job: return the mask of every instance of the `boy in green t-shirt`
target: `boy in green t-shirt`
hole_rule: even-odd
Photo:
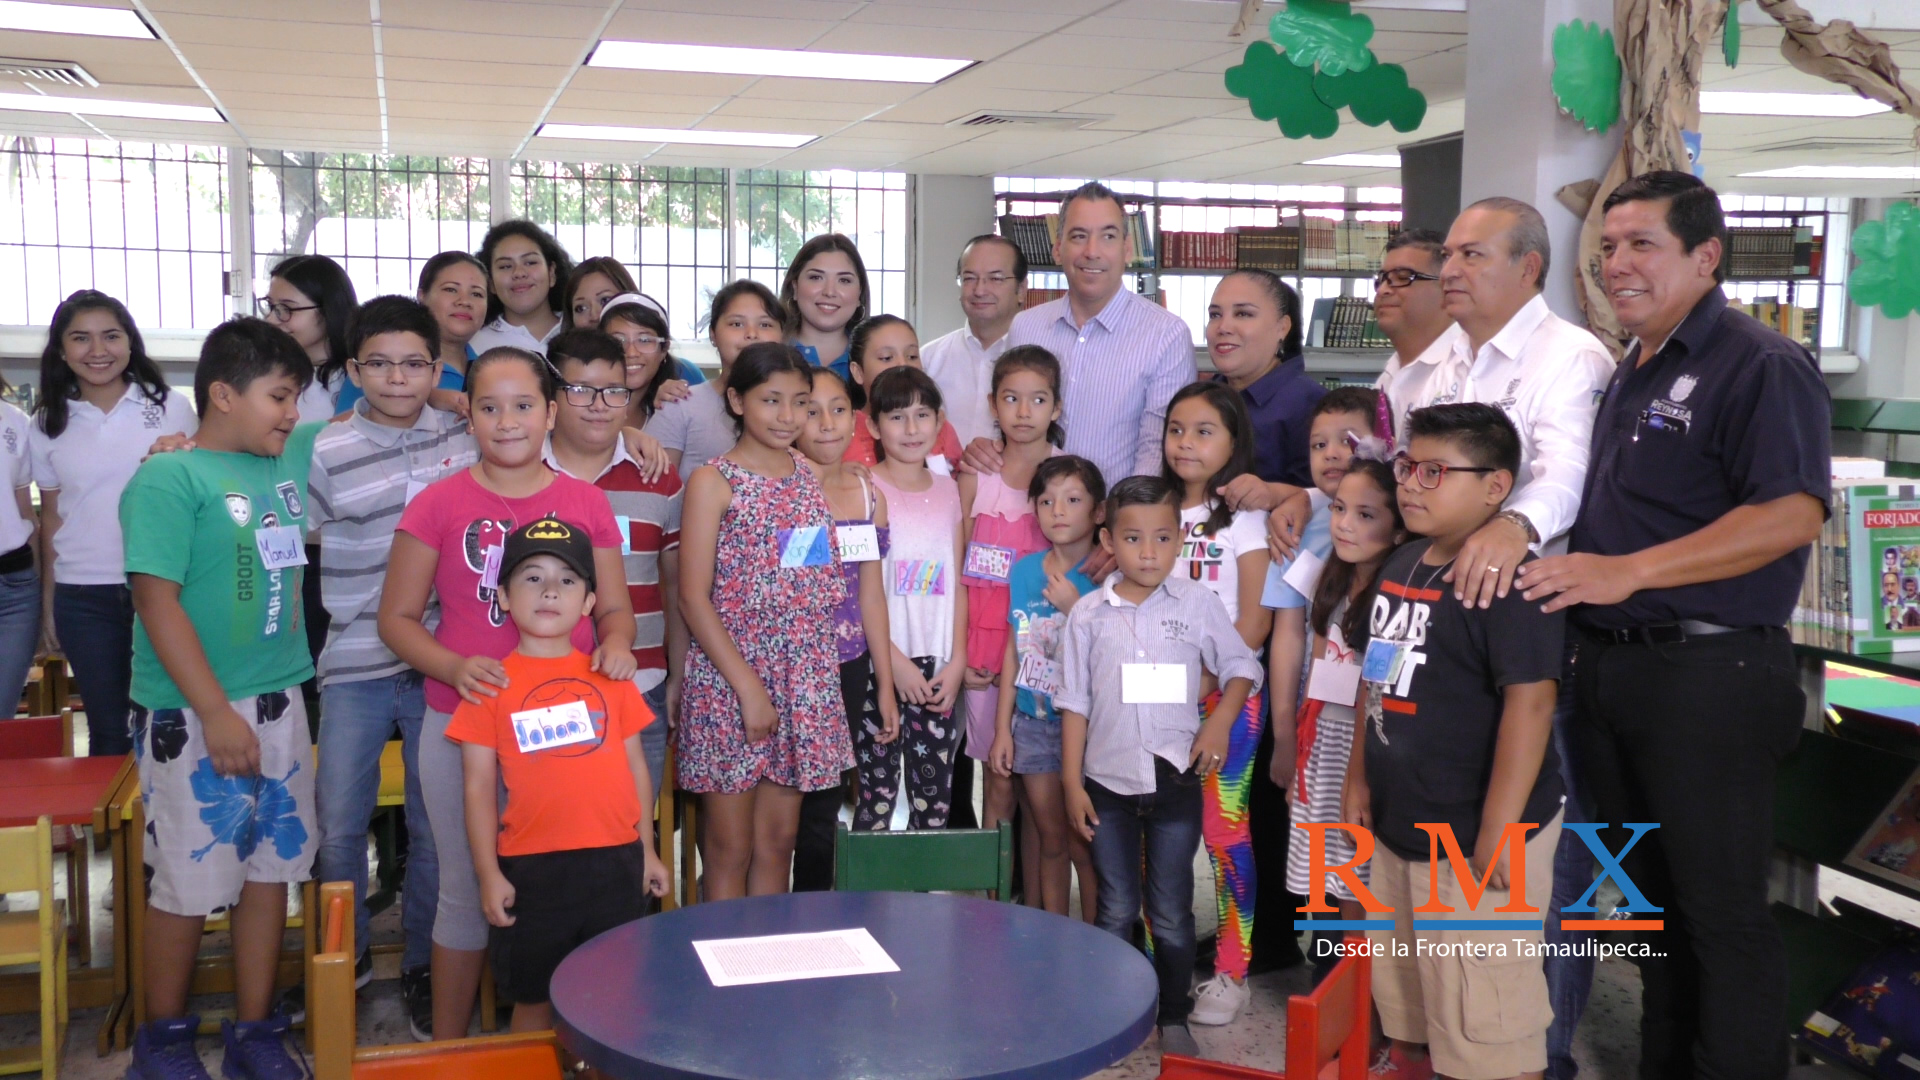
[[[257,318],[234,318],[208,334],[194,378],[200,425],[193,452],[158,455],[144,462],[125,490],[119,507],[136,618],[132,689],[134,738],[149,829],[145,858],[152,876],[144,945],[148,1022],[137,1032],[130,1079],[197,1080],[207,1075],[193,1046],[199,1018],[186,1013],[188,987],[207,915],[231,912],[238,1022],[223,1021],[224,1076],[240,1080],[300,1075],[286,1045],[288,1021],[267,1017],[285,922],[287,883],[308,879],[317,847],[312,744],[299,685],[313,675],[301,612],[307,479],[316,424],[296,428],[298,397],[314,376],[308,356],[292,337]]]

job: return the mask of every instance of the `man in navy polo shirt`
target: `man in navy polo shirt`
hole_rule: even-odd
[[[1618,852],[1629,838],[1623,822],[1657,822],[1623,864],[1667,926],[1643,961],[1642,1077],[1782,1078],[1787,1070],[1785,953],[1766,903],[1776,765],[1798,740],[1804,709],[1786,626],[1830,495],[1829,394],[1806,348],[1730,307],[1721,289],[1725,225],[1716,193],[1688,173],[1654,172],[1622,183],[1605,201],[1602,273],[1618,319],[1637,339],[1605,393],[1594,428],[1590,468],[1568,555],[1537,560],[1520,577],[1528,599],[1571,610],[1578,742],[1584,783],[1595,798],[1609,849]]]

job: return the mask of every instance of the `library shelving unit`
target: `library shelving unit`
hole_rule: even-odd
[[[1805,345],[1817,357],[1820,353],[1821,321],[1825,317],[1822,282],[1830,213],[1824,210],[1760,211],[1727,211],[1728,236],[1725,290],[1736,306]]]

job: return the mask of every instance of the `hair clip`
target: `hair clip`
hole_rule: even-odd
[[[1386,462],[1392,459],[1393,447],[1390,441],[1372,435],[1362,436],[1349,432],[1344,437],[1353,455],[1357,459]]]

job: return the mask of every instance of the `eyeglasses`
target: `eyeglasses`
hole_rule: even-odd
[[[261,317],[283,322],[291,318],[293,313],[303,311],[318,310],[321,305],[313,304],[302,306],[283,301],[274,301],[266,297],[256,298],[256,311]]]
[[[564,384],[562,388],[566,400],[570,405],[581,408],[590,408],[597,397],[613,410],[627,407],[633,394],[632,389],[624,386],[600,387],[577,384]]]
[[[1417,281],[1439,281],[1438,275],[1424,273],[1407,268],[1394,268],[1379,271],[1374,277],[1374,283],[1377,289],[1389,285],[1398,289],[1408,288]]]
[[[363,376],[371,376],[375,378],[384,378],[396,369],[409,379],[422,378],[431,372],[436,362],[413,359],[393,361],[382,358],[378,358],[366,361],[349,360]]]
[[[1014,275],[1003,273],[993,273],[983,276],[969,273],[960,275],[957,281],[958,285],[963,288],[972,288],[983,282],[997,288],[1005,285],[1015,280]]]
[[[636,347],[643,351],[653,351],[660,347],[662,339],[652,335],[641,335],[630,338],[620,339],[624,347]]]
[[[1429,490],[1437,489],[1450,472],[1485,474],[1500,471],[1493,467],[1468,467],[1453,465],[1436,460],[1416,461],[1403,453],[1396,456],[1393,461],[1394,475],[1398,483],[1404,484],[1411,478],[1417,478],[1420,487]]]

